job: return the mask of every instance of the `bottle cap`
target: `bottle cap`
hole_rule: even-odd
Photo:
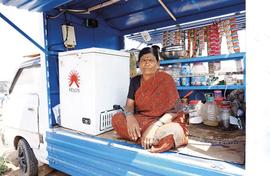
[[[214,101],[214,97],[210,96],[209,95],[206,99],[207,102],[213,102]]]
[[[193,100],[189,101],[190,106],[191,105],[195,105],[198,104],[199,100]]]
[[[227,108],[225,109],[230,109],[231,105],[230,106],[230,102],[226,101],[222,101],[219,105],[220,108],[225,108],[223,109]]]

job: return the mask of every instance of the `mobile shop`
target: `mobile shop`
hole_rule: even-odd
[[[43,51],[41,55],[21,65],[11,85],[5,106],[5,126],[2,138],[3,142],[14,146],[18,151],[18,156],[22,172],[28,175],[35,175],[37,171],[37,161],[47,164],[51,167],[71,175],[206,175],[243,175],[245,170],[245,53],[240,50],[238,32],[245,30],[245,0],[213,1],[208,0],[198,1],[179,1],[159,0],[139,1],[131,0],[87,1],[77,0],[45,1],[0,1],[1,3],[43,13],[44,47],[37,43],[1,13],[0,17]],[[130,78],[138,73],[136,66],[137,50],[123,51],[126,38],[148,45],[158,44],[161,48],[161,54],[160,69],[172,75],[187,110],[186,119],[189,129],[189,144],[184,147],[158,154],[153,154],[143,149],[140,145],[117,138],[111,126],[111,116],[122,109],[118,105],[124,107]],[[223,54],[221,50],[223,46],[229,54]],[[230,70],[222,69],[226,64],[230,66]],[[12,111],[16,107],[16,112]]]

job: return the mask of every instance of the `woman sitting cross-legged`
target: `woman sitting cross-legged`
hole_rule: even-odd
[[[184,145],[188,144],[188,136],[187,138],[188,131],[184,119],[184,112],[180,112],[174,111],[175,106],[179,96],[175,83],[172,77],[165,72],[159,70],[159,60],[158,49],[155,47],[146,47],[139,52],[139,66],[142,74],[131,79],[127,101],[124,113],[120,112],[114,115],[112,119],[112,124],[117,133],[121,138],[133,141],[141,144],[143,147],[151,152],[162,152]]]

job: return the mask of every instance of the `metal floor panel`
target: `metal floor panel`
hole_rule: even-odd
[[[161,175],[242,175],[241,170],[243,171],[243,169],[237,168],[225,163],[222,167],[213,167],[213,164],[219,166],[218,162],[203,160],[198,158],[196,159],[175,153],[169,152],[158,154],[153,154],[143,149],[138,145],[119,141],[115,141],[107,139],[102,139],[98,137],[81,134],[77,134],[71,131],[61,129],[51,132],[47,132],[47,138],[46,136],[48,154],[49,166],[72,175],[156,175],[154,176]]]

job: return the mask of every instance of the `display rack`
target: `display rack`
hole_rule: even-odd
[[[187,63],[206,62],[227,61],[230,60],[242,60],[243,58],[243,70],[244,82],[243,84],[231,85],[219,85],[199,86],[177,86],[177,89],[180,90],[208,90],[225,89],[223,90],[230,89],[244,89],[245,91],[246,85],[246,61],[245,56],[246,56],[245,52],[239,52],[241,53],[228,54],[213,56],[208,56],[192,58],[186,58],[167,60],[162,60],[160,61],[160,65],[165,65],[183,63]]]

